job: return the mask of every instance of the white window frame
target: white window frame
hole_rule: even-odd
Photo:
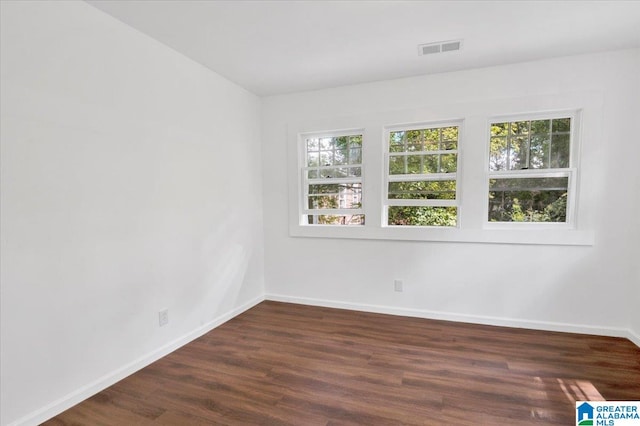
[[[489,117],[487,121],[487,129],[485,135],[485,165],[486,171],[485,190],[484,229],[511,229],[515,230],[522,229],[565,229],[570,230],[576,228],[576,219],[577,187],[580,153],[581,109],[566,110],[502,115]],[[563,168],[532,169],[516,170],[490,171],[490,158],[491,125],[494,123],[559,119],[560,118],[571,118],[569,167]],[[568,177],[566,222],[491,222],[488,217],[489,205],[490,180],[504,178],[512,179],[527,178],[551,178],[554,177]]]
[[[425,122],[402,125],[392,125],[384,127],[384,168],[382,173],[383,177],[382,220],[381,226],[393,228],[430,228],[443,229],[460,228],[460,198],[461,182],[460,178],[461,158],[461,150],[464,120],[452,120],[448,121]],[[458,127],[457,150],[424,151],[406,152],[397,155],[407,156],[412,155],[456,154],[456,173],[413,174],[391,175],[389,171],[390,152],[389,152],[391,132],[400,131],[407,131],[427,129],[438,129],[447,127]],[[440,226],[430,225],[426,226],[406,225],[388,225],[388,209],[393,206],[432,207],[456,207],[456,226]],[[455,200],[411,199],[389,199],[388,194],[389,182],[407,182],[442,181],[444,180],[456,180],[456,196]]]
[[[339,216],[348,215],[364,215],[364,163],[363,157],[365,144],[364,129],[349,129],[347,130],[336,130],[301,133],[298,137],[298,162],[299,176],[301,180],[299,202],[299,225],[303,226],[318,227],[361,227],[365,225],[321,224],[308,224],[308,216],[313,215],[334,215]],[[357,135],[362,137],[361,158],[361,163],[355,164],[310,167],[307,164],[307,151],[306,140],[310,138],[328,138],[356,136]],[[328,184],[351,183],[360,183],[361,187],[361,207],[357,209],[309,209],[306,204],[309,194],[309,186],[316,183]],[[360,167],[360,177],[334,178],[308,178],[308,171],[314,169],[352,168],[350,167]]]
[[[600,183],[600,150],[604,148],[602,137],[602,115],[604,99],[601,93],[587,91],[464,101],[400,110],[374,110],[355,115],[342,115],[299,118],[293,117],[282,134],[286,139],[288,202],[288,230],[291,237],[416,241],[583,246],[593,245],[596,241],[594,230],[598,202],[597,195],[588,189]],[[528,223],[488,222],[489,162],[490,123],[508,119],[567,116],[575,112],[570,160],[572,197],[568,202],[568,223]],[[386,129],[416,125],[420,127],[426,123],[461,123],[457,175],[458,227],[432,226],[382,226],[386,222],[382,216],[388,184],[385,157],[387,150]],[[363,134],[362,159],[362,195],[365,224],[356,226],[332,225],[302,225],[303,182],[300,167],[300,136],[310,134],[332,134],[354,131]],[[274,189],[268,194],[273,200],[281,200],[279,193]],[[526,173],[537,173],[532,169]]]

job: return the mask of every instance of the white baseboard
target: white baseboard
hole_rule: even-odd
[[[154,362],[223,324],[234,317],[255,306],[264,300],[264,296],[259,296],[228,312],[219,316],[212,321],[184,335],[116,370],[94,381],[38,410],[27,415],[11,423],[7,426],[37,425],[53,417],[101,391]]]
[[[640,338],[627,329],[611,327],[602,327],[564,323],[549,322],[485,316],[470,315],[446,312],[404,308],[329,300],[301,297],[272,294],[266,294],[265,299],[267,300],[351,310],[386,314],[440,320],[509,327],[548,331],[553,331],[627,338],[640,347]]]
[[[632,330],[628,330],[626,337],[637,346],[640,347],[640,336],[637,334]]]

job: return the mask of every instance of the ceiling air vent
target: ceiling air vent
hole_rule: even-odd
[[[460,50],[462,46],[462,40],[453,40],[451,41],[445,41],[418,45],[418,51],[420,56],[424,55],[440,53],[456,51]]]

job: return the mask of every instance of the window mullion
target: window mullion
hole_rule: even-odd
[[[558,131],[571,135],[572,116],[555,116],[549,119],[539,118],[532,119],[520,118],[515,121],[500,121],[490,123],[488,167],[491,169],[491,141],[503,134],[506,126],[508,141],[505,148],[506,158],[506,170],[491,170],[487,174],[489,182],[488,189],[488,222],[508,223],[512,222],[543,223],[570,223],[573,209],[575,169],[563,167],[557,165],[571,165],[571,152],[572,140],[559,142],[569,145],[563,152],[561,147],[556,150],[556,160],[552,164],[554,135]],[[536,139],[537,160],[532,165],[532,140]],[[513,148],[515,139],[521,139],[518,154]],[[544,149],[544,144],[548,139],[548,150]],[[518,164],[512,163],[514,154],[516,158]],[[521,168],[511,170],[513,166]]]

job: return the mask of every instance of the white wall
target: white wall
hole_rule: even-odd
[[[640,148],[633,126],[640,111],[640,50],[582,56],[361,85],[263,99],[262,135],[260,131],[260,99],[82,2],[1,2],[1,259],[1,424],[39,421],[175,347],[261,299],[264,291],[263,268],[271,297],[360,308],[499,323],[605,332],[631,328],[640,336],[640,274],[635,243],[640,236],[636,213],[640,207],[638,160]],[[505,98],[589,91],[603,95],[601,168],[593,179],[601,182],[591,195],[599,200],[595,223],[596,243],[593,247],[545,246],[294,238],[288,237],[287,192],[287,124],[315,119]],[[170,311],[170,325],[159,329],[156,314],[165,307]],[[404,279],[405,292],[393,293],[392,279]],[[264,201],[265,241],[263,245],[262,197]]]
[[[2,240],[1,371],[1,424],[19,421],[35,423],[157,357],[261,299],[264,292],[261,194],[260,99],[190,60],[82,2],[2,2],[1,41]],[[169,308],[169,326],[158,327],[158,310]]]
[[[638,137],[634,113],[638,100],[628,88],[636,82],[639,70],[637,50],[573,57],[382,82],[265,98],[263,105],[263,172],[264,176],[265,268],[268,298],[416,315],[532,327],[624,335],[631,325],[631,310],[638,308],[627,302],[636,272],[637,255],[636,242],[632,237],[639,225],[631,191],[637,190]],[[588,190],[587,205],[596,205],[592,220],[596,241],[594,246],[558,246],[293,238],[288,235],[287,192],[287,126],[327,118],[355,116],[389,110],[421,109],[436,106],[545,95],[571,94],[575,92],[594,94],[602,99],[602,114],[596,118],[603,132],[599,147],[590,147],[590,153],[598,152],[598,167],[589,167],[594,175],[585,177],[585,181],[598,183]],[[394,278],[404,279],[404,293],[393,293]]]
[[[630,280],[629,285],[630,296],[628,299],[631,318],[631,328],[634,335],[634,342],[640,347],[640,250],[638,242],[640,241],[640,221],[638,218],[638,212],[640,212],[640,168],[637,163],[640,158],[640,135],[636,134],[629,138],[631,149],[635,148],[635,153],[631,153],[631,162],[636,163],[629,165],[629,172],[635,171],[635,181],[632,181],[630,186],[631,194],[635,195],[635,205],[633,205],[632,210],[635,214],[635,235],[631,234],[630,239],[636,243],[630,247],[630,251],[632,258],[632,262],[636,268],[635,277]],[[640,71],[635,74],[635,85],[630,85],[629,91],[630,95],[636,99],[635,108],[631,113],[632,120],[636,124],[640,116],[640,84]],[[640,70],[640,49],[636,54],[636,70]],[[630,227],[632,232],[634,227]]]

